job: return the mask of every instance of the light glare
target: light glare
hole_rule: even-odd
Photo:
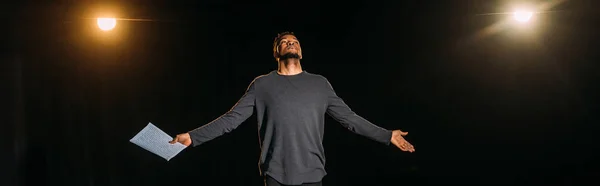
[[[516,20],[520,22],[527,22],[529,21],[533,14],[532,12],[526,11],[516,11],[518,12],[514,12],[514,15],[513,13],[515,20]]]
[[[116,19],[114,18],[98,18],[97,21],[98,26],[101,30],[106,31],[112,30],[116,25]]]

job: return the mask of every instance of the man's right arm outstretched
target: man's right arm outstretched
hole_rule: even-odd
[[[179,134],[169,143],[173,144],[177,142],[181,143],[186,146],[192,145],[197,146],[231,131],[236,128],[253,114],[255,102],[255,86],[256,78],[248,87],[245,93],[231,109],[227,112],[216,119],[202,126],[185,133]]]

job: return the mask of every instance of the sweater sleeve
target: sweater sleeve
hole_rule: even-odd
[[[248,118],[252,115],[254,111],[256,91],[255,90],[255,85],[256,79],[250,83],[245,93],[238,101],[229,111],[212,121],[202,126],[192,130],[188,132],[191,138],[193,147],[197,146],[213,139],[231,131],[236,128]]]
[[[389,146],[390,142],[392,133],[391,131],[375,125],[370,122],[362,117],[356,114],[335,92],[329,81],[325,80],[327,81],[328,100],[327,113],[333,118],[337,121],[341,123],[344,127],[355,133],[384,144]]]

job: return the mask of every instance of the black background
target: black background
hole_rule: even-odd
[[[2,111],[1,185],[262,185],[258,167],[259,151],[255,116],[250,118],[235,130],[201,146],[187,149],[168,162],[127,141],[150,121],[172,136],[202,125],[225,113],[241,96],[253,78],[277,68],[271,49],[273,39],[279,31],[294,31],[302,44],[304,56],[302,63],[304,70],[326,76],[339,95],[360,115],[385,128],[409,131],[407,139],[416,146],[416,153],[406,153],[392,146],[385,146],[350,132],[327,116],[324,143],[327,157],[325,185],[597,185],[598,169],[598,71],[598,2],[590,0],[563,1],[536,15],[529,28],[512,26],[492,27],[510,15],[502,14],[481,14],[513,11],[507,6],[518,1],[474,0],[448,1],[363,1],[317,2],[282,1],[264,2],[237,1],[66,1],[2,2]],[[116,12],[119,17],[135,19],[118,21],[115,31],[99,32],[94,19],[99,11]],[[558,1],[527,1],[533,4]]]

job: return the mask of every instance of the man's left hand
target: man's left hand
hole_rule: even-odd
[[[392,132],[392,136],[391,141],[392,143],[403,151],[414,152],[415,150],[413,145],[406,141],[403,137],[404,135],[405,137],[408,133],[409,132],[404,132],[400,130],[393,130]]]

